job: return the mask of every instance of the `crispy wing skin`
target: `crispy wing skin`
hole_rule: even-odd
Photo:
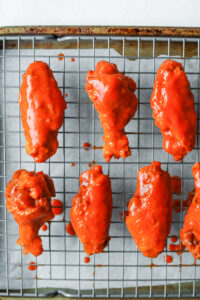
[[[17,242],[20,245],[24,247],[23,252],[25,254],[31,253],[35,256],[41,255],[43,251],[41,238],[38,236],[38,232],[41,226],[46,222],[51,220],[54,216],[52,210],[51,201],[51,197],[55,195],[55,191],[53,182],[50,177],[45,174],[41,172],[36,173],[27,171],[22,169],[15,172],[13,176],[11,181],[7,185],[5,193],[7,210],[12,213],[15,220],[19,225],[19,238]]]
[[[192,169],[193,176],[194,178],[195,190],[195,194],[191,204],[190,205],[184,220],[184,225],[180,233],[181,240],[182,242],[192,254],[196,259],[200,259],[200,163],[195,163],[195,164]]]
[[[155,124],[159,127],[163,136],[163,146],[164,150],[173,155],[175,161],[181,160],[184,156],[194,148],[197,129],[197,119],[195,111],[194,100],[193,95],[191,91],[189,82],[181,64],[172,60],[166,60],[160,67],[157,74],[151,99],[151,106],[153,110],[153,116],[155,120]]]
[[[102,252],[104,248],[108,245],[110,239],[109,234],[109,229],[111,221],[112,213],[112,193],[110,180],[108,176],[103,174],[101,166],[96,165],[93,168],[82,173],[80,177],[80,186],[79,193],[73,198],[72,202],[72,206],[70,212],[70,218],[74,229],[76,233],[80,240],[83,244],[85,252],[89,255],[96,253]]]
[[[129,122],[134,115],[137,109],[138,101],[135,95],[136,85],[134,81],[129,77],[125,76],[119,72],[116,65],[105,61],[100,61],[96,66],[95,71],[88,71],[86,78],[87,81],[86,86],[86,90],[90,98],[93,102],[96,110],[98,111],[100,120],[104,131],[104,138],[103,136],[104,144],[103,153],[106,161],[110,161],[113,155],[117,159],[121,157],[125,158],[131,155],[128,139],[124,132],[124,128]]]
[[[25,136],[26,138],[26,152],[34,158],[35,162],[43,162],[56,153],[58,146],[57,136],[59,128],[62,126],[64,119],[64,111],[66,108],[66,103],[59,89],[52,72],[46,63],[39,61],[33,62],[35,63],[30,64],[26,72],[23,76],[23,81],[20,89],[19,100],[21,112],[21,118]]]
[[[152,162],[152,164],[144,167],[139,170],[137,177],[137,185],[135,194],[130,201],[128,207],[128,214],[126,218],[126,225],[134,240],[138,248],[144,255],[152,258],[157,257],[159,253],[163,251],[166,239],[170,231],[172,212],[172,199],[170,185],[170,176],[168,172],[162,170],[160,162]]]

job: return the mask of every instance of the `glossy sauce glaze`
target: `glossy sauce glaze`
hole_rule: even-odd
[[[79,193],[73,198],[72,202],[72,206],[70,212],[70,218],[74,229],[76,233],[83,245],[85,252],[89,255],[96,253],[102,252],[103,250],[108,244],[110,240],[109,233],[109,229],[111,221],[112,211],[112,193],[110,180],[108,175],[104,175],[102,172],[102,166],[97,165],[88,170],[82,173],[80,177],[80,184]]]
[[[53,219],[54,215],[52,211],[51,201],[51,197],[55,196],[55,191],[53,181],[47,175],[42,172],[35,173],[24,170],[19,170],[14,173],[11,181],[7,185],[5,193],[7,210],[12,213],[15,220],[19,225],[19,234],[18,245],[23,246],[23,253],[26,254],[31,253],[35,256],[41,255],[43,251],[41,238],[38,236],[38,232],[41,226],[46,222]]]
[[[157,74],[151,99],[151,106],[153,110],[153,116],[155,120],[155,124],[159,127],[163,136],[163,148],[174,157],[175,161],[181,160],[184,156],[194,148],[197,129],[197,120],[194,103],[194,98],[190,89],[190,85],[185,73],[181,64],[175,61],[167,60],[160,67]]]
[[[152,258],[157,257],[159,253],[163,251],[166,241],[166,239],[170,231],[172,212],[172,198],[170,186],[170,176],[168,172],[162,170],[160,162],[155,162],[153,161],[151,165],[143,167],[139,171],[137,177],[137,185],[135,193],[128,206],[128,214],[126,217],[126,225],[134,240],[138,248],[144,255]]]
[[[26,140],[26,152],[34,158],[35,162],[45,162],[50,157],[55,154],[58,147],[57,137],[59,128],[62,126],[64,119],[64,111],[66,108],[66,103],[59,89],[52,72],[46,63],[39,61],[30,64],[26,72],[23,76],[23,81],[20,89],[19,100],[21,111],[21,118]]]
[[[183,229],[180,231],[180,235],[182,243],[183,243],[196,259],[200,259],[200,163],[195,163],[195,164],[192,168],[192,173],[194,178],[195,192],[192,202],[189,208],[185,217]]]
[[[116,65],[105,61],[100,61],[96,66],[95,71],[88,71],[86,78],[86,90],[90,98],[93,102],[96,110],[98,111],[100,120],[104,131],[104,138],[103,136],[104,143],[103,152],[105,160],[109,162],[113,155],[117,159],[121,157],[125,158],[131,155],[128,138],[126,136],[124,132],[124,128],[129,122],[134,115],[137,109],[138,101],[135,94],[136,86],[135,82],[129,77],[125,76],[119,72]]]

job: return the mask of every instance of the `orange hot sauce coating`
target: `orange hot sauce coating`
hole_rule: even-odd
[[[23,252],[25,254],[31,253],[35,256],[41,255],[43,251],[41,238],[37,235],[41,226],[46,222],[50,220],[54,217],[52,210],[51,201],[51,197],[55,196],[55,191],[53,181],[47,175],[42,172],[35,173],[24,170],[19,170],[14,173],[11,181],[7,185],[5,193],[7,210],[12,213],[15,220],[19,225],[19,238],[17,242],[20,245],[24,247]]]
[[[109,229],[111,221],[112,211],[112,193],[110,180],[108,175],[104,175],[102,172],[102,167],[98,165],[94,165],[91,169],[86,171],[81,174],[80,179],[80,186],[79,193],[73,198],[72,202],[72,206],[70,212],[70,217],[72,224],[73,228],[80,240],[83,244],[85,252],[89,255],[96,253],[102,252],[104,248],[108,245],[110,239],[109,234]]]
[[[170,176],[167,171],[162,171],[160,162],[152,162],[152,164],[144,167],[139,170],[137,177],[137,187],[134,195],[130,201],[128,207],[129,214],[126,217],[126,225],[134,240],[138,248],[144,255],[152,258],[157,257],[159,253],[163,251],[166,239],[170,231],[172,211],[172,199],[170,187]]]
[[[160,67],[157,74],[151,99],[151,106],[153,110],[153,116],[155,120],[155,124],[159,127],[163,136],[163,148],[174,157],[175,161],[181,160],[184,156],[194,148],[197,129],[197,119],[195,111],[194,100],[193,95],[190,89],[190,85],[186,75],[181,64],[175,61],[170,60],[166,60]]]
[[[109,162],[113,155],[117,159],[121,157],[125,158],[131,155],[128,138],[126,136],[124,132],[124,128],[129,122],[134,115],[137,109],[138,101],[135,94],[136,86],[135,82],[129,77],[125,76],[119,72],[116,65],[105,61],[100,61],[96,66],[95,71],[88,71],[86,78],[87,82],[86,86],[86,90],[90,98],[93,102],[96,110],[98,111],[100,120],[104,131],[104,138],[103,136],[104,143],[103,152],[105,160]]]
[[[58,146],[57,136],[59,128],[61,127],[64,120],[64,111],[66,108],[66,103],[59,89],[52,72],[46,63],[39,61],[30,64],[26,72],[23,76],[23,81],[20,89],[19,100],[21,112],[21,118],[25,136],[26,138],[26,152],[34,158],[35,162],[43,162],[56,153]]]
[[[180,235],[182,243],[182,244],[186,246],[187,248],[192,254],[196,259],[200,259],[200,163],[195,163],[195,164],[192,169],[192,171],[194,179],[195,190],[195,194],[185,217],[183,229],[180,231]]]

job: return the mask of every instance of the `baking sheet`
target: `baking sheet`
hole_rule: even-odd
[[[185,201],[188,192],[194,189],[191,169],[195,161],[198,161],[199,149],[195,149],[184,158],[183,163],[175,162],[162,148],[162,138],[152,119],[152,113],[149,101],[152,91],[155,74],[160,65],[170,54],[156,56],[155,39],[148,39],[152,44],[152,53],[145,52],[145,47],[140,39],[131,39],[137,46],[136,53],[129,50],[126,58],[126,39],[100,39],[104,45],[103,50],[100,46],[95,47],[98,43],[98,39],[82,38],[70,38],[79,46],[74,49],[40,49],[34,48],[35,40],[31,40],[33,48],[28,50],[21,47],[14,49],[7,49],[5,40],[5,49],[0,50],[0,157],[1,161],[0,176],[1,191],[0,208],[0,294],[36,296],[59,290],[63,295],[82,296],[161,296],[194,296],[200,293],[199,281],[200,277],[199,260],[193,266],[194,258],[186,251],[180,257],[175,253],[169,253],[173,258],[173,262],[167,265],[163,257],[169,252],[166,247],[165,251],[157,258],[152,260],[143,256],[137,249],[124,224],[121,220],[120,215],[135,191],[137,173],[138,169],[154,160],[161,161],[163,169],[168,170],[171,175],[176,175],[182,177],[182,192],[181,199]],[[58,135],[59,147],[56,154],[46,163],[34,164],[33,159],[25,153],[25,141],[20,116],[18,101],[19,87],[21,83],[23,74],[30,63],[35,60],[41,60],[48,63],[54,74],[63,95],[68,94],[66,98],[68,108],[65,112],[65,122]],[[136,94],[139,100],[139,105],[137,113],[127,126],[126,130],[132,150],[132,155],[126,159],[111,160],[110,165],[103,160],[102,149],[93,150],[93,146],[102,146],[102,130],[98,117],[85,91],[85,77],[88,70],[94,68],[97,62],[103,59],[117,64],[119,70],[134,79],[137,85]],[[20,168],[38,171],[42,170],[53,179],[56,190],[56,197],[64,202],[65,207],[64,214],[55,217],[46,232],[40,231],[42,238],[44,250],[43,254],[36,259],[31,255],[22,256],[22,251],[16,243],[18,235],[18,226],[5,208],[4,190],[14,171]],[[110,229],[111,241],[103,253],[92,256],[89,264],[84,263],[85,254],[78,238],[69,236],[65,231],[65,226],[69,220],[69,213],[72,197],[77,193],[79,186],[79,175],[88,168],[88,163],[94,162],[102,165],[104,173],[110,175],[112,186],[114,204],[112,222]],[[198,112],[199,80],[199,60],[198,56],[183,59],[184,55],[174,55],[175,59],[183,63],[195,98],[196,110]],[[170,245],[170,236],[179,234],[185,213],[177,213],[173,210],[172,228],[166,245]],[[35,261],[38,266],[35,272],[29,271],[27,267],[30,261]],[[89,151],[85,151],[82,146],[84,142],[89,142],[92,146]],[[82,42],[85,46],[86,41],[93,44],[90,49],[81,48]],[[116,44],[122,42],[121,51],[116,51],[119,47],[109,47],[112,43]],[[22,39],[12,38],[20,46]],[[64,54],[64,60],[57,59],[60,53]],[[169,45],[169,39],[163,41]],[[181,197],[175,195],[173,199]],[[75,59],[74,63],[71,58]]]

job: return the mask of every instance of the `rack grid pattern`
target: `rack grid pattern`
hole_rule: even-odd
[[[162,138],[159,130],[155,127],[149,102],[157,69],[165,59],[170,58],[182,62],[190,82],[195,99],[196,111],[199,117],[199,87],[200,51],[198,39],[101,37],[72,37],[59,38],[49,37],[0,37],[0,205],[0,296],[51,296],[59,293],[67,297],[185,297],[189,296],[196,297],[200,296],[200,263],[192,258],[191,254],[186,251],[179,256],[174,252],[168,250],[171,235],[178,235],[183,223],[185,212],[177,213],[173,210],[172,228],[165,251],[156,259],[145,258],[137,249],[120,217],[120,213],[126,209],[126,205],[134,193],[138,169],[154,160],[161,161],[163,169],[168,170],[171,175],[179,175],[182,181],[181,206],[190,191],[194,189],[191,168],[195,161],[199,161],[199,130],[197,137],[197,142],[194,150],[184,158],[183,162],[175,162],[162,148]],[[36,165],[25,152],[25,143],[18,102],[18,95],[22,76],[29,64],[36,60],[41,60],[48,63],[66,99],[68,107],[65,113],[65,121],[59,132],[59,148],[56,154],[45,163]],[[102,132],[98,116],[85,91],[85,75],[89,69],[94,69],[97,62],[101,59],[116,63],[120,71],[136,80],[139,106],[135,117],[131,120],[126,129],[133,155],[126,159],[113,160],[109,164],[104,161],[102,154]],[[16,244],[19,229],[12,217],[6,210],[4,195],[5,188],[14,171],[20,168],[46,172],[54,181],[58,198],[64,202],[64,213],[53,220],[48,226],[48,231],[40,232],[43,241],[44,253],[37,258],[22,255],[22,250]],[[103,253],[92,256],[89,264],[84,263],[85,253],[77,237],[68,236],[64,228],[69,221],[69,212],[72,198],[78,191],[80,173],[89,168],[88,164],[101,164],[105,173],[110,175],[112,184],[114,208],[110,231],[111,239],[110,243]],[[33,273],[27,269],[29,261],[35,261],[38,267]],[[167,253],[173,256],[173,264],[168,264],[163,260]],[[82,146],[84,142],[89,142],[92,146],[87,152]],[[59,52],[64,54],[63,60],[58,59]]]

